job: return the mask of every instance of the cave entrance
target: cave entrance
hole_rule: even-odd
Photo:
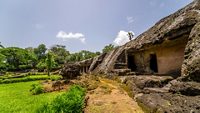
[[[136,66],[135,62],[135,58],[134,55],[128,55],[128,68],[132,70],[130,71],[136,71],[137,66]]]
[[[158,71],[157,58],[156,54],[150,54],[150,69],[155,72],[157,73]]]

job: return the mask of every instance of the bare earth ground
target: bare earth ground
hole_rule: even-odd
[[[125,90],[121,88],[119,83],[116,82],[111,80],[105,79],[100,78],[99,80],[100,82],[97,88],[88,92],[87,97],[89,98],[87,102],[87,105],[85,109],[85,113],[143,113],[143,112],[136,102],[131,98],[128,96],[127,92],[123,91]]]

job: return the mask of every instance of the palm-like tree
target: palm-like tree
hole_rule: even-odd
[[[129,41],[130,40],[132,40],[134,36],[134,33],[130,31],[131,32],[128,32]]]

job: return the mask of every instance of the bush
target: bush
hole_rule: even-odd
[[[69,91],[61,95],[56,97],[51,103],[45,104],[39,109],[38,108],[38,113],[82,113],[83,107],[84,109],[84,99],[86,91],[82,87],[75,85],[70,87]]]
[[[44,91],[44,90],[41,84],[32,84],[31,87],[30,91],[33,95],[37,95],[43,93]]]
[[[50,80],[54,81],[59,80],[63,77],[62,76],[52,75],[50,76]]]
[[[31,69],[33,67],[30,65],[19,65],[19,69],[22,70]]]
[[[36,66],[39,72],[45,71],[44,70],[46,67],[46,65],[44,61],[40,61]]]

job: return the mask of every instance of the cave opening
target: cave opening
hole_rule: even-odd
[[[128,55],[128,68],[132,70],[130,71],[136,71],[137,65],[136,67],[135,59],[134,55]]]
[[[150,54],[150,68],[153,72],[157,73],[158,71],[157,57],[156,54]]]

